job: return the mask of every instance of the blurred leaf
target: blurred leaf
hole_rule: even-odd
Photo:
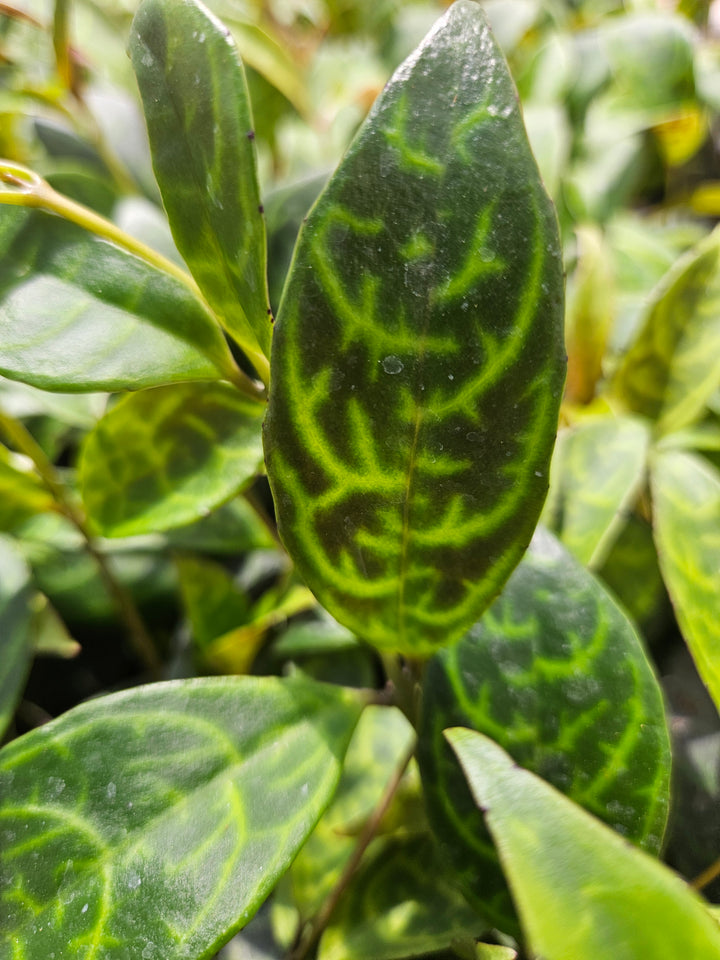
[[[265,227],[259,194],[248,91],[242,64],[225,26],[194,0],[144,0],[133,22],[129,48],[143,101],[153,156],[153,164],[177,247],[209,302],[231,334],[259,367],[260,376],[266,375],[266,363],[257,353],[269,354],[271,334],[266,275]]]
[[[663,158],[666,164],[677,167],[687,163],[695,156],[706,140],[709,132],[708,119],[704,111],[697,107],[689,107],[681,115],[654,126],[654,134],[660,147]]]
[[[128,395],[118,402],[85,438],[79,466],[80,489],[89,517],[103,535],[122,537],[180,526],[204,515],[232,496],[254,476],[262,461],[260,426],[265,407],[242,396],[235,388],[223,383],[169,385]]]
[[[299,921],[305,922],[319,909],[338,880],[357,843],[357,834],[373,811],[388,783],[412,743],[414,735],[409,723],[399,709],[380,706],[368,706],[364,712],[353,735],[345,760],[343,771],[335,798],[295,860],[279,892],[279,908],[292,909]],[[385,917],[385,909],[379,916]]]
[[[8,449],[0,444],[0,531],[13,531],[32,515],[56,509],[55,500],[37,474],[28,469],[20,469],[15,465]]]
[[[5,836],[0,871],[4,924],[1,942],[31,958],[121,950],[133,956],[208,958],[253,915],[291,861],[335,791],[346,746],[363,705],[359,696],[306,681],[269,678],[188,679],[138,688],[82,704],[39,730],[14,741],[0,752],[0,806]]]
[[[691,957],[695,960],[716,960],[720,952],[720,931],[708,914],[702,900],[672,872],[624,840],[532,773],[518,767],[502,749],[482,734],[456,728],[446,734],[463,767],[475,799],[498,848],[531,949],[548,960],[596,960],[600,957],[627,960]]]
[[[268,549],[278,546],[269,530],[246,500],[240,496],[212,511],[209,516],[203,517],[186,526],[176,528],[166,532],[165,539],[171,547],[178,550],[195,551],[220,555],[237,555],[260,549]]]
[[[230,573],[220,564],[204,558],[188,555],[175,558],[179,576],[179,585],[185,611],[190,621],[193,638],[199,650],[204,653],[211,642],[237,625],[246,621],[251,605],[249,597],[236,586]]]
[[[467,789],[463,775],[441,734],[446,727],[464,725],[493,736],[521,765],[535,771],[630,840],[656,853],[660,848],[668,812],[670,752],[661,691],[633,627],[598,582],[547,533],[540,531],[498,600],[459,643],[439,653],[429,662],[424,681],[418,757],[430,822],[467,896],[482,914],[508,932],[513,930],[513,913],[496,852]]]
[[[558,105],[551,105],[527,103],[523,108],[523,116],[529,140],[535,156],[546,189],[551,196],[557,196],[568,162],[571,144],[571,134],[565,113]]]
[[[221,331],[204,306],[179,281],[116,247],[59,218],[17,207],[0,206],[0,370],[4,375],[47,390],[80,391],[134,389],[170,381],[219,379],[232,361]]]
[[[122,198],[114,208],[113,215],[114,222],[125,232],[139,240],[181,267],[184,263],[175,246],[167,219],[162,210],[154,203],[142,197],[131,196]]]
[[[597,227],[588,225],[576,227],[577,263],[568,280],[567,304],[565,329],[568,364],[565,394],[570,403],[587,404],[594,398],[596,386],[602,375],[606,348],[615,313],[614,285],[615,281],[610,252],[602,233]]]
[[[650,427],[637,418],[608,416],[584,418],[567,431],[560,448],[558,509],[561,517],[558,532],[563,543],[584,565],[597,569],[603,564],[644,485]]]
[[[599,578],[606,584],[642,629],[645,636],[653,639],[658,632],[666,629],[669,612],[669,604],[658,563],[657,551],[654,544],[651,527],[648,521],[633,513],[626,520],[598,573]]]
[[[317,960],[396,960],[428,954],[448,946],[456,938],[480,935],[488,926],[468,905],[444,873],[431,837],[397,836],[378,841],[371,848],[333,915],[320,943]]]
[[[22,692],[32,657],[32,638],[31,634],[32,614],[30,603],[32,592],[29,571],[18,549],[9,538],[0,535],[0,739],[11,719]]]
[[[47,597],[40,593],[36,593],[31,604],[33,616],[32,627],[34,654],[41,656],[52,656],[67,659],[75,657],[80,651],[80,644],[71,637],[64,623],[49,601]]]
[[[651,475],[654,515],[654,529],[660,565],[680,628],[691,652],[700,675],[707,686],[716,706],[720,711],[720,530],[720,474],[704,459],[685,452],[663,452],[653,458]]]
[[[225,16],[224,20],[230,28],[244,62],[264,76],[270,83],[276,87],[301,115],[305,116],[309,114],[310,106],[306,82],[302,72],[289,54],[287,46],[283,45],[254,23],[239,20],[232,16]]]
[[[353,633],[336,621],[322,608],[318,608],[317,616],[311,620],[306,620],[292,624],[274,644],[273,651],[279,657],[289,658],[351,649],[357,646],[359,642]]]
[[[659,284],[646,308],[643,323],[635,340],[617,371],[612,384],[613,391],[631,409],[651,418],[659,418],[658,430],[669,433],[695,421],[720,383],[720,230],[716,230],[674,265]]]
[[[420,657],[459,636],[495,595],[524,550],[544,500],[564,369],[561,323],[562,282],[556,220],[527,142],[512,82],[478,4],[460,0],[386,86],[367,121],[311,213],[302,232],[278,318],[272,358],[273,383],[265,426],[265,452],[281,536],[304,580],[335,618],[376,646]]]

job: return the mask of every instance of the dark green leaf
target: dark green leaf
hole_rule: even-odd
[[[79,476],[82,495],[89,516],[101,532],[108,536],[127,536],[180,526],[201,517],[236,493],[257,472],[262,460],[260,424],[265,407],[243,397],[234,387],[221,383],[170,385],[125,396],[87,436],[82,451]]]
[[[179,380],[218,379],[232,371],[234,365],[220,328],[199,300],[178,281],[136,257],[66,221],[40,212],[4,206],[0,208],[0,373],[48,390],[79,391],[133,389]]]
[[[674,431],[696,420],[720,382],[720,365],[717,359],[720,349],[720,231],[715,231],[673,266],[658,287],[646,309],[639,333],[614,377],[613,390],[630,408],[646,416],[659,419],[659,429],[664,432]]]
[[[517,766],[495,743],[478,733],[457,728],[446,733],[464,769],[477,805],[484,811],[486,822],[496,843],[533,953],[549,960],[639,960],[644,957],[659,960],[716,960],[720,953],[720,930],[697,895],[669,870],[632,846],[539,778]]]
[[[143,687],[83,704],[45,727],[13,742],[0,753],[0,814],[3,842],[0,854],[0,906],[4,921],[0,938],[0,956],[36,958],[95,956],[110,960],[211,957],[222,943],[248,922],[293,858],[333,793],[345,750],[363,702],[346,691],[299,680],[221,678],[176,682]]]
[[[670,754],[661,693],[640,643],[630,623],[594,578],[547,533],[539,534],[503,592],[481,621],[456,646],[437,654],[429,664],[425,680],[418,756],[431,823],[458,871],[466,893],[483,913],[508,928],[513,914],[495,852],[457,764],[441,733],[447,726],[467,726],[492,736],[522,765],[539,774],[631,840],[656,853],[660,848],[668,810]]]
[[[527,545],[544,498],[564,369],[562,341],[562,275],[555,218],[527,142],[511,80],[478,4],[459,0],[393,78],[304,226],[276,327],[271,396],[265,432],[267,462],[282,537],[307,584],[336,618],[375,645],[419,656],[453,640],[473,622],[502,585]]]
[[[32,639],[30,633],[32,614],[30,603],[32,593],[29,571],[19,552],[11,540],[0,536],[0,738],[6,729],[22,691],[30,664],[32,653]]]
[[[674,607],[677,620],[695,661],[699,673],[720,711],[720,620],[718,616],[718,603],[720,596],[720,474],[709,462],[700,457],[677,451],[661,453],[654,459],[651,476],[654,511],[654,530],[661,570]]]
[[[266,276],[265,226],[260,204],[249,100],[242,63],[227,29],[199,3],[189,0],[144,0],[133,22],[129,48],[143,101],[153,156],[153,164],[177,247],[186,261],[205,296],[226,327],[253,360],[269,355],[272,327],[270,322]]]

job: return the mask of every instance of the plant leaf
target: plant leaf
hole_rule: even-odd
[[[156,175],[176,244],[205,296],[231,335],[254,360],[258,351],[269,356],[272,329],[267,291],[265,229],[259,195],[248,90],[241,61],[227,29],[205,8],[192,0],[143,0],[133,21],[129,48],[143,101]]]
[[[223,383],[174,384],[126,396],[102,418],[84,440],[79,469],[81,492],[89,516],[103,535],[119,537],[178,527],[201,517],[236,493],[257,472],[262,460],[260,424],[265,407],[242,396],[235,388]]]
[[[0,372],[4,375],[47,390],[83,391],[133,389],[179,380],[218,379],[234,365],[220,328],[199,300],[178,281],[136,257],[66,221],[41,212],[0,205]]]
[[[55,501],[38,476],[31,472],[19,469],[12,463],[8,449],[0,444],[0,531],[13,531],[20,524],[29,517],[55,508]]]
[[[12,716],[23,689],[32,658],[32,641],[30,629],[33,615],[30,603],[32,592],[29,570],[13,541],[4,536],[0,536],[0,738],[4,732]]]
[[[497,846],[532,952],[551,960],[597,960],[602,957],[624,960],[691,957],[695,960],[715,960],[720,954],[720,931],[698,896],[667,868],[632,846],[532,773],[517,767],[504,751],[481,733],[455,728],[445,733],[463,766],[477,805],[484,811],[486,822]]]
[[[720,364],[716,361],[720,350],[720,230],[715,230],[671,268],[656,289],[647,309],[637,337],[618,369],[613,381],[613,391],[633,410],[646,416],[659,419],[658,429],[662,432],[672,432],[688,425],[698,418],[720,382]]]
[[[562,340],[562,278],[555,218],[527,143],[512,82],[478,4],[459,0],[393,77],[304,226],[278,318],[272,361],[272,388],[265,430],[265,450],[281,535],[309,587],[336,618],[376,646],[419,656],[455,639],[479,615],[504,582],[528,543],[547,490],[547,473],[564,371]]]
[[[698,456],[678,451],[668,451],[654,457],[651,475],[654,515],[654,532],[661,569],[679,624],[701,677],[708,688],[716,706],[720,711],[720,622],[717,617],[720,594],[720,474],[709,462]]]
[[[437,852],[431,836],[409,836],[401,834],[376,841],[338,906],[320,943],[317,960],[395,960],[399,958],[423,956],[448,947],[455,938],[478,936],[488,927],[469,906],[448,879],[437,859]]]
[[[648,425],[634,417],[592,417],[579,422],[566,435],[561,446],[560,473],[559,481],[561,487],[559,509],[562,517],[560,535],[563,542],[582,563],[596,569],[602,564],[626,521],[626,516],[641,491],[644,482],[649,435]]]
[[[439,652],[428,664],[423,690],[418,756],[430,823],[454,865],[467,896],[484,915],[512,933],[512,910],[495,852],[457,764],[441,733],[447,726],[467,726],[492,736],[518,763],[539,774],[631,840],[654,852],[659,850],[668,813],[670,752],[661,691],[634,629],[600,584],[549,535],[541,530],[499,598],[476,626],[456,646]]]
[[[343,755],[362,706],[362,698],[347,691],[297,679],[255,678],[215,678],[164,683],[135,689],[83,704],[37,731],[16,740],[0,752],[0,818],[3,830],[0,879],[4,923],[0,939],[0,954],[34,957],[101,955],[107,960],[127,958],[209,957],[252,916],[294,856],[331,797],[339,775]]]

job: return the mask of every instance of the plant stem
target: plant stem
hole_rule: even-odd
[[[691,882],[690,886],[698,892],[708,885],[720,875],[720,857],[717,860],[704,870]]]
[[[39,445],[22,423],[0,410],[0,430],[15,449],[31,459],[45,485],[52,495],[59,509],[81,534],[87,551],[96,563],[98,571],[109,594],[115,603],[119,615],[125,624],[131,642],[137,654],[154,677],[160,676],[162,663],[149,632],[130,593],[117,579],[110,568],[106,558],[97,546],[83,515],[72,499],[59,477],[55,468]]]
[[[37,208],[53,213],[118,246],[180,282],[209,310],[201,291],[190,274],[173,262],[92,210],[55,191],[42,177],[25,167],[7,160],[0,160],[0,203]],[[257,401],[265,399],[265,387],[257,383],[240,370],[232,359],[228,358],[229,362],[220,366],[217,357],[210,357],[226,378],[244,394]],[[240,344],[266,384],[269,377],[269,364],[264,356]]]
[[[415,740],[397,766],[378,803],[364,826],[354,850],[334,888],[333,888],[320,909],[305,928],[296,947],[289,953],[288,960],[304,960],[323,934],[340,899],[353,877],[369,845],[374,838],[381,822],[390,805],[410,762],[414,755],[416,745]]]

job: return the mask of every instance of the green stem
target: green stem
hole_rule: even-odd
[[[2,159],[0,163],[0,203],[37,208],[54,213],[92,233],[122,248],[183,284],[200,302],[205,303],[202,293],[192,277],[187,272],[155,250],[128,234],[111,221],[56,191],[38,175],[24,166]],[[239,369],[233,360],[229,359],[220,369],[222,375],[248,397],[261,402],[266,398],[264,384],[258,384]],[[269,366],[265,357],[251,352],[249,357],[265,384],[269,375]],[[218,359],[212,356],[213,362],[218,363]]]
[[[411,746],[398,764],[378,803],[359,836],[358,841],[338,881],[315,916],[308,924],[296,947],[288,954],[288,960],[304,960],[323,934],[342,895],[347,888],[359,866],[367,848],[375,836],[382,820],[386,813],[395,795],[410,762],[414,755],[416,745],[414,741]]]
[[[39,445],[22,423],[0,410],[0,430],[15,449],[32,460],[43,482],[54,498],[61,512],[75,527],[83,538],[86,550],[96,563],[98,571],[109,594],[115,603],[119,615],[125,623],[131,643],[139,657],[155,677],[159,677],[162,663],[149,632],[129,592],[116,578],[88,528],[84,516],[72,499],[59,477],[55,468]]]

